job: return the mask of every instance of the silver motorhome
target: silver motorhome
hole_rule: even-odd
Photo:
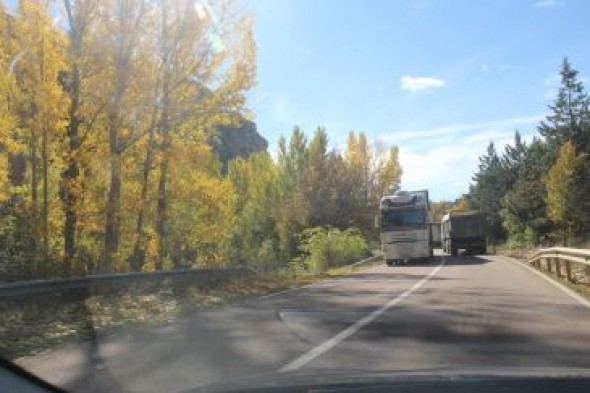
[[[412,260],[431,258],[433,254],[430,225],[428,221],[429,206],[428,191],[423,189],[418,191],[401,191],[393,195],[386,195],[381,199],[380,208],[380,236],[385,262],[390,266],[397,263],[407,263]]]

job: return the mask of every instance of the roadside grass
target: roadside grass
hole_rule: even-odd
[[[558,277],[555,271],[550,272],[543,268],[540,269],[533,266],[532,267],[543,274],[573,290],[579,294],[590,300],[590,278],[587,278],[583,268],[572,263],[572,276],[575,278],[573,283],[564,278],[566,274],[565,266],[561,265],[561,277]],[[534,253],[535,249],[515,249],[499,248],[495,254],[506,256],[515,259],[521,263],[525,263],[528,258]]]
[[[494,246],[494,252],[490,251],[492,254],[505,256],[517,259],[523,261],[525,260],[535,252],[535,248],[523,248],[525,247],[519,248],[509,247],[504,244]]]
[[[198,310],[214,308],[227,304],[240,303],[264,295],[294,288],[320,281],[350,275],[381,263],[381,256],[376,257],[360,265],[335,268],[320,274],[292,274],[285,272],[268,273],[196,284],[186,280],[167,280],[157,283],[137,284],[125,286],[105,285],[90,290],[74,290],[63,292],[0,299],[0,356],[12,360],[23,356],[35,354],[71,343],[86,341],[98,335],[115,335],[131,327],[152,327],[174,322],[177,318],[193,313]]]
[[[366,269],[372,267],[378,266],[384,264],[383,257],[381,254],[375,255],[375,252],[373,257],[365,263],[353,266],[353,265],[344,266],[336,268],[330,269],[324,273],[321,277],[324,278],[335,278],[344,276],[352,274]]]
[[[590,300],[590,285],[579,283],[571,283],[565,280],[558,280],[563,283],[568,287],[583,296],[587,299]],[[547,273],[545,272],[545,274],[549,274]]]
[[[544,269],[539,269],[533,266],[533,268],[547,276],[552,279],[564,285],[589,300],[590,300],[590,285],[579,278],[584,275],[583,269],[572,269],[572,272],[576,278],[575,282],[571,282],[565,279],[565,271],[562,271],[562,277],[558,277],[555,273],[551,273]],[[524,263],[524,260],[519,261]]]

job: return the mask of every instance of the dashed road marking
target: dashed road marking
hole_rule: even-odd
[[[401,294],[395,297],[385,304],[359,320],[352,325],[312,349],[279,369],[279,372],[293,371],[298,369],[339,344],[354,334],[359,330],[373,321],[389,309],[399,303],[421,287],[440,271],[445,262],[445,258],[443,257],[440,264],[425,277]]]

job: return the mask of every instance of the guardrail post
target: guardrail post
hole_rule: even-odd
[[[572,281],[571,268],[569,259],[565,261],[566,277],[567,281],[570,282]]]
[[[553,248],[541,249],[536,252],[527,259],[527,263],[532,266],[545,270],[549,273],[555,274],[557,278],[566,280],[569,282],[578,282],[581,280],[590,286],[590,250],[584,249],[578,249],[562,247],[551,247]],[[583,277],[577,277],[577,269],[580,265],[582,268],[581,273]],[[572,267],[573,262],[577,265]]]

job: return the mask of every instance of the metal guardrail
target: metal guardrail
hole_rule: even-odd
[[[238,266],[240,267],[233,267],[202,269],[179,269],[167,271],[141,272],[116,273],[96,275],[90,275],[78,278],[56,279],[33,280],[29,281],[4,284],[0,285],[0,297],[17,296],[54,291],[93,287],[106,284],[127,284],[135,282],[145,282],[151,280],[159,280],[173,278],[192,279],[197,280],[224,279],[254,274],[253,270],[247,267]]]
[[[379,258],[381,258],[384,256],[381,254],[376,254],[378,255],[373,255],[369,257],[363,259],[348,266],[349,267],[354,267],[368,262]]]
[[[590,284],[589,280],[590,270],[590,250],[561,247],[553,247],[539,250],[526,260],[527,263],[540,269],[544,269],[551,273],[555,273],[558,278],[564,278],[570,282],[576,281],[573,273],[572,264],[582,265],[583,266],[586,283]]]
[[[180,279],[192,279],[196,281],[204,281],[214,279],[226,279],[258,274],[253,268],[242,266],[228,266],[230,267],[201,269],[179,269],[167,271],[143,272],[113,273],[97,275],[91,275],[75,278],[31,280],[4,284],[0,284],[0,298],[7,297],[28,295],[42,293],[52,291],[56,291],[85,288],[90,289],[97,286],[107,284],[113,284],[117,285],[138,282],[146,282],[152,280],[160,280],[169,278]],[[375,255],[349,265],[351,267],[366,263],[383,255]]]

